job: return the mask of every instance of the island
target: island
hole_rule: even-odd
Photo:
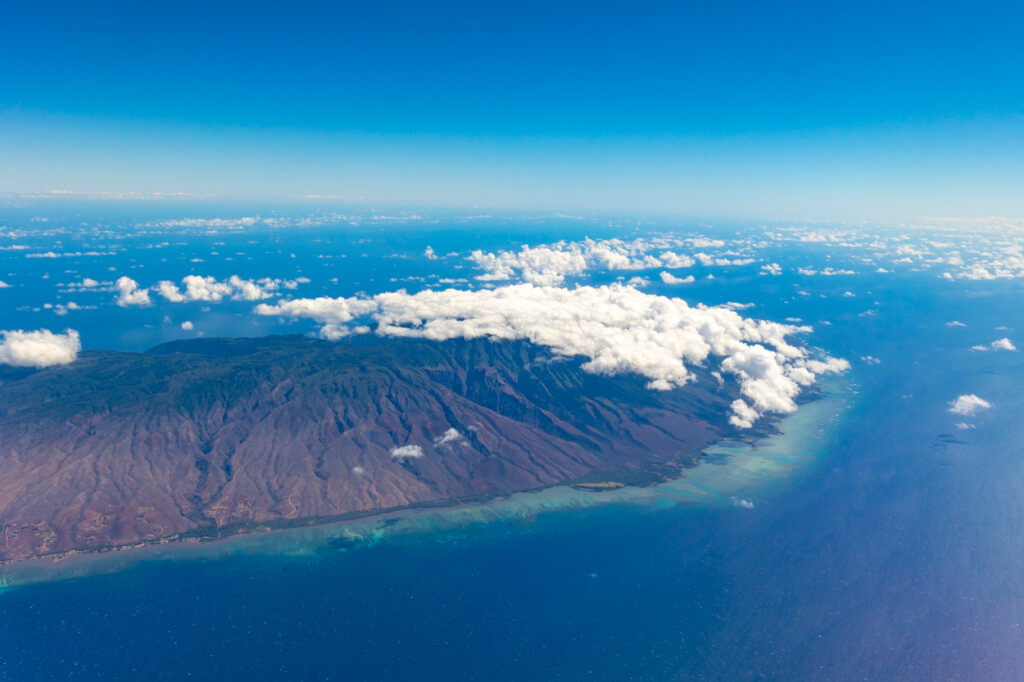
[[[524,341],[478,339],[438,342],[416,339],[376,339],[342,343],[287,335],[258,338],[200,339],[163,344],[143,353],[85,351],[70,365],[41,369],[0,367],[0,561],[10,562],[76,551],[100,551],[185,539],[205,539],[334,520],[406,507],[458,503],[562,484],[597,490],[661,480],[693,464],[705,446],[736,431],[728,423],[729,407],[739,388],[698,369],[689,385],[666,391],[650,390],[641,376],[599,376],[582,370],[580,358],[563,357]]]

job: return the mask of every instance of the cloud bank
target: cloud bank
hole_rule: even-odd
[[[605,375],[637,374],[647,378],[650,389],[665,390],[684,385],[693,377],[690,367],[709,366],[738,380],[742,397],[734,402],[731,423],[745,429],[766,413],[789,413],[796,410],[795,398],[822,373],[845,371],[850,365],[844,360],[814,357],[804,348],[791,344],[787,337],[811,328],[745,318],[727,307],[690,306],[682,299],[651,295],[625,285],[566,288],[521,284],[476,291],[458,290],[383,293],[370,297],[297,299],[256,306],[257,314],[316,320],[322,324],[321,336],[331,339],[372,331],[381,336],[442,340],[485,337],[509,340],[527,340],[564,356],[585,356],[584,371]],[[364,318],[375,325],[358,324]]]
[[[56,334],[48,330],[42,329],[37,331],[7,330],[0,331],[0,363],[13,366],[42,368],[74,362],[81,347],[78,331],[67,329],[64,334]]]
[[[733,265],[750,263],[749,260],[716,259],[701,253],[692,256],[678,253],[671,249],[693,245],[691,241],[669,238],[653,238],[627,241],[617,239],[599,240],[586,239],[580,242],[559,242],[534,248],[524,244],[520,249],[495,252],[473,251],[468,258],[485,272],[476,278],[482,281],[504,281],[517,279],[537,285],[548,286],[562,284],[566,277],[577,276],[592,270],[615,271],[633,271],[660,268],[680,269],[692,267],[698,258],[703,264]],[[705,242],[717,246],[719,242]]]
[[[179,288],[174,282],[167,280],[159,282],[155,287],[156,292],[169,301],[178,303],[185,302],[209,302],[218,303],[226,298],[243,301],[257,301],[267,299],[284,289],[293,290],[301,283],[309,282],[305,277],[292,280],[272,278],[246,279],[233,275],[225,280],[218,280],[211,276],[188,275],[182,279],[183,289]]]

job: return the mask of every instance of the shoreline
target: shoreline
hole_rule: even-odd
[[[824,455],[834,427],[853,401],[852,378],[848,376],[823,380],[821,396],[776,422],[776,432],[752,442],[722,440],[703,449],[698,464],[684,469],[678,477],[645,486],[619,485],[593,489],[569,483],[485,498],[464,498],[349,514],[327,520],[305,519],[284,528],[255,523],[252,530],[221,536],[177,536],[101,549],[76,550],[0,563],[0,592],[37,583],[65,580],[122,571],[144,562],[208,559],[242,555],[309,555],[328,546],[347,547],[371,546],[390,536],[441,531],[464,526],[525,519],[556,511],[628,504],[656,507],[673,507],[686,504],[729,504],[750,508],[756,504],[740,496],[768,492],[772,484],[786,481],[792,473]]]

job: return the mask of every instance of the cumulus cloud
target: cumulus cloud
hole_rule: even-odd
[[[165,299],[172,302],[183,302],[187,299],[181,293],[173,282],[169,281],[161,281],[155,287],[156,291]]]
[[[728,307],[689,306],[683,299],[651,295],[621,284],[570,289],[522,284],[475,291],[457,290],[382,293],[369,298],[334,298],[298,299],[256,306],[257,314],[314,319],[322,324],[321,335],[331,339],[372,330],[366,324],[353,328],[349,324],[365,316],[374,321],[377,335],[438,340],[461,338],[523,339],[548,348],[562,356],[584,356],[583,370],[597,374],[610,375],[631,373],[646,377],[650,389],[666,390],[686,384],[692,377],[691,368],[715,363],[722,373],[737,378],[743,398],[734,402],[732,423],[747,428],[764,413],[790,413],[796,409],[795,397],[820,374],[846,371],[848,362],[832,358],[816,359],[804,348],[790,343],[788,336],[811,329],[744,317]]]
[[[747,265],[753,263],[755,259],[749,258],[728,258],[716,257],[702,252],[694,253],[694,258],[700,262],[705,266],[738,266]]]
[[[722,240],[712,239],[704,237],[699,237],[695,238],[690,238],[685,241],[694,248],[706,248],[721,247],[725,246],[725,242]]]
[[[518,250],[499,251],[495,253],[478,250],[472,252],[468,258],[485,272],[476,278],[482,281],[503,281],[519,279],[529,283],[545,286],[561,285],[567,277],[578,276],[590,270],[621,271],[652,269],[661,267],[675,269],[691,267],[695,262],[694,257],[677,253],[671,249],[684,245],[684,241],[666,238],[627,240],[618,239],[600,240],[587,239],[581,242],[562,242],[536,247],[524,245]]]
[[[135,305],[150,305],[150,297],[147,289],[140,289],[136,281],[126,276],[122,276],[115,282],[115,287],[118,292],[117,305],[124,307]]]
[[[991,343],[989,347],[993,350],[998,350],[1015,351],[1017,350],[1013,343],[1007,338],[1002,338]]]
[[[313,319],[323,325],[320,332],[324,338],[335,340],[357,332],[359,328],[353,329],[345,325],[358,317],[372,313],[378,309],[376,301],[367,299],[319,297],[310,299],[296,299],[280,302],[276,304],[259,304],[255,309],[256,313],[262,315],[276,315],[284,317]]]
[[[978,253],[976,261],[960,269],[954,276],[959,279],[976,280],[988,280],[1020,278],[1024,277],[1024,250],[1020,244],[1004,244],[997,253]]]
[[[683,278],[677,277],[666,271],[661,271],[660,276],[661,280],[666,284],[674,285],[675,284],[680,284],[691,283],[695,281],[693,274]]]
[[[73,362],[81,348],[80,338],[77,331],[69,329],[62,334],[56,334],[48,330],[43,329],[34,331],[12,330],[0,331],[0,363],[15,366],[41,368]]]
[[[978,351],[1015,351],[1017,350],[1013,343],[1007,338],[1001,338],[987,345],[976,345],[971,347],[971,350]]]
[[[980,410],[990,409],[992,405],[987,401],[974,394],[965,394],[960,396],[950,403],[949,412],[959,415],[966,416],[972,416]]]
[[[280,293],[282,289],[293,290],[300,284],[309,282],[308,278],[298,278],[293,280],[274,278],[246,279],[233,275],[225,280],[218,280],[211,276],[188,275],[182,279],[183,290],[173,282],[165,280],[158,283],[155,288],[162,297],[171,302],[207,302],[218,303],[227,298],[232,300],[249,301],[264,300]]]
[[[393,459],[400,459],[419,458],[424,455],[422,447],[414,444],[397,447],[391,449],[390,454]]]
[[[194,329],[194,324],[190,321],[185,321],[181,323],[180,328],[185,331],[190,331]]]

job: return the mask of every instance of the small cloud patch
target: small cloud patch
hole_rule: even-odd
[[[960,396],[955,400],[950,403],[949,412],[964,416],[973,416],[980,410],[990,409],[992,407],[991,403],[974,394],[965,394]]]
[[[660,276],[661,280],[666,284],[671,284],[669,285],[691,283],[695,281],[693,274],[683,278],[677,277],[666,271],[661,271]]]
[[[411,444],[393,448],[390,451],[391,457],[396,460],[407,459],[413,459],[423,457],[424,453],[422,447],[418,445]]]
[[[971,350],[976,351],[1015,351],[1017,350],[1013,343],[1007,338],[1001,338],[987,345],[976,345],[971,347]]]
[[[458,441],[463,438],[462,434],[455,428],[449,428],[448,430],[434,441],[435,446],[438,446]]]

